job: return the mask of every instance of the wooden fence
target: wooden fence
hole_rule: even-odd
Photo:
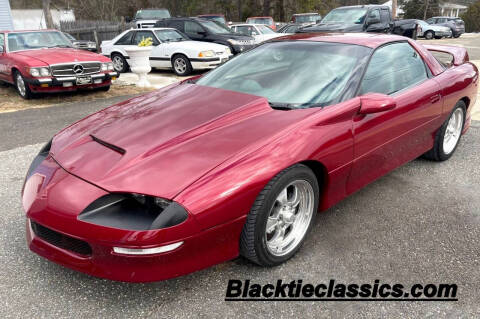
[[[110,40],[122,32],[126,30],[135,27],[133,23],[118,22],[100,21],[75,21],[73,22],[61,22],[59,28],[62,32],[66,32],[70,34],[79,40],[85,40],[94,41],[97,45],[97,50],[100,50],[100,45],[102,41]]]

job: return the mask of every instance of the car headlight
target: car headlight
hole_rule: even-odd
[[[155,230],[175,226],[183,222],[187,219],[188,215],[187,211],[178,203],[157,197],[133,193],[111,193],[97,199],[88,206],[79,214],[78,219],[85,222],[103,226],[131,230]]]
[[[30,68],[29,72],[31,76],[36,77],[43,77],[50,76],[50,69],[47,67],[39,67],[37,68]]]
[[[214,57],[215,55],[214,51],[210,50],[206,51],[201,51],[198,55],[198,57]]]
[[[225,51],[225,52],[227,55],[231,55],[231,52],[230,48],[227,47]]]
[[[101,70],[103,71],[107,71],[108,69],[108,63],[102,63],[101,66]]]

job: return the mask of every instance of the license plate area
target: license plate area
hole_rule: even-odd
[[[79,85],[85,85],[90,84],[92,83],[92,79],[91,76],[78,76],[76,79],[76,84]]]

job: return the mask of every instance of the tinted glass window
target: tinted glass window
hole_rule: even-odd
[[[422,59],[416,51],[407,43],[395,43],[377,49],[371,59],[365,74],[362,84],[360,94],[375,93],[391,94],[413,85],[427,79],[426,67]]]
[[[159,44],[157,39],[155,37],[151,31],[137,31],[134,37],[133,42],[134,45],[138,45],[142,40],[147,38],[151,38],[153,42],[153,45],[157,45]]]
[[[384,22],[389,21],[390,19],[390,14],[389,10],[386,10],[382,9],[380,13],[381,15],[381,21]]]
[[[132,30],[121,37],[115,44],[118,45],[130,45],[131,43],[132,37],[134,32]]]
[[[168,23],[168,27],[174,28],[182,32],[184,32],[184,26],[185,22],[184,21],[180,21],[176,20],[178,21],[169,21]]]
[[[376,9],[371,11],[370,10],[369,17],[371,19],[380,19],[380,10]]]
[[[437,18],[437,23],[444,23],[448,20],[445,18],[439,18],[438,20]]]
[[[193,34],[195,35],[199,33],[197,32],[204,32],[204,30],[198,23],[190,21],[185,21],[185,33],[189,34]]]

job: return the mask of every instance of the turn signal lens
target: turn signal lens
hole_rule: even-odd
[[[204,51],[200,52],[198,56],[201,57],[212,57],[216,54],[211,50],[207,51]]]

